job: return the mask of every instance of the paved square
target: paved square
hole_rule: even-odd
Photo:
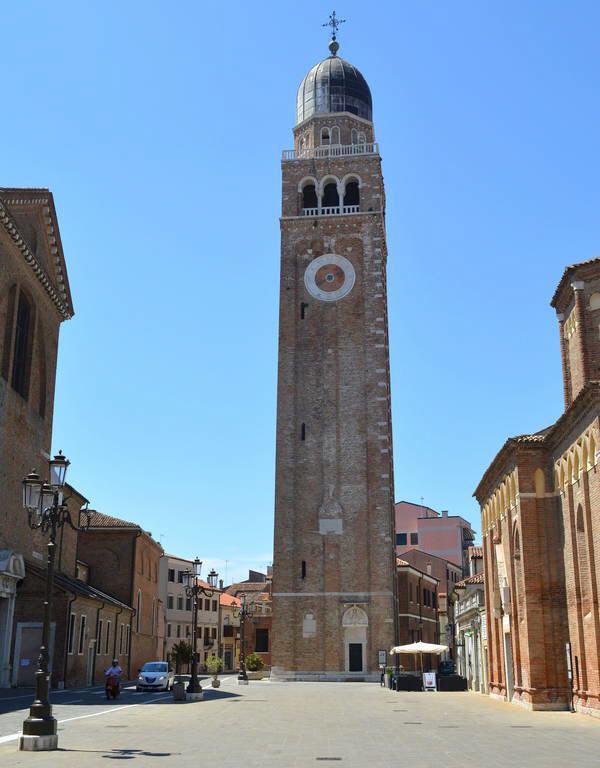
[[[234,678],[228,678],[219,690],[206,689],[205,701],[194,703],[174,703],[169,695],[146,695],[137,699],[131,690],[124,691],[119,706],[82,694],[83,703],[57,704],[55,713],[60,721],[60,751],[53,753],[18,753],[15,740],[0,743],[0,766],[107,766],[107,759],[132,760],[135,766],[213,766],[217,768],[299,768],[334,763],[351,768],[436,767],[483,766],[487,768],[576,766],[586,768],[600,764],[600,720],[568,713],[530,713],[479,695],[467,693],[395,693],[368,683],[290,683],[252,682],[246,687],[238,687]],[[20,718],[22,713],[0,715],[0,732],[5,734],[4,718]]]

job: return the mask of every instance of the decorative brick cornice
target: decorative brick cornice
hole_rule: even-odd
[[[555,423],[549,427],[534,434],[527,434],[508,438],[487,469],[473,494],[480,502],[487,497],[486,491],[502,473],[502,469],[512,454],[521,447],[530,449],[537,448],[551,450],[572,428],[585,414],[593,406],[600,403],[600,381],[589,381],[579,393],[576,398]]]
[[[63,264],[54,230],[55,226],[51,213],[50,200],[45,197],[32,199],[16,199],[8,201],[0,198],[0,222],[21,253],[24,259],[64,319],[69,319],[74,314],[69,297],[66,276],[63,276]],[[19,228],[7,206],[7,202],[20,205],[29,204],[45,205],[43,211],[47,228],[48,242],[51,257],[56,261],[57,280],[61,286],[57,289],[42,266],[36,258],[20,233]]]
[[[551,306],[559,312],[563,311],[574,289],[571,283],[573,277],[578,270],[585,271],[585,268],[600,265],[600,257],[589,259],[566,267],[550,302]]]

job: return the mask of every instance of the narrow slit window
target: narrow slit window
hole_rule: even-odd
[[[302,423],[301,426],[301,440],[304,441],[305,441],[306,437],[306,427],[305,423]]]
[[[306,578],[306,561],[304,560],[302,560],[301,567],[301,578],[304,579]]]
[[[306,310],[309,306],[307,302],[302,302],[300,308],[300,315],[302,320],[305,319],[306,315]]]

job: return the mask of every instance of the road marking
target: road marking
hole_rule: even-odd
[[[74,699],[76,700],[65,701],[60,703],[61,707],[63,705],[73,704],[76,703],[80,703],[84,701],[84,699]]]
[[[58,690],[52,690],[51,693],[52,697],[67,693],[72,695],[78,693],[91,693],[95,695],[95,691],[101,687],[99,686],[93,686],[89,687],[77,688],[73,689],[69,688]],[[29,693],[10,697],[0,697],[0,708],[3,701],[10,701],[25,698],[34,699],[34,690]],[[126,686],[132,687],[132,683],[128,681],[122,685],[122,689]],[[102,693],[104,690],[104,686],[102,686]]]
[[[77,716],[60,720],[57,720],[58,724],[105,715],[114,712],[123,710],[129,708],[137,707],[172,697],[169,695],[165,695],[151,700],[134,704],[115,707],[95,713]],[[17,739],[22,735],[20,731],[19,733],[1,737],[0,738],[0,744],[9,742]]]

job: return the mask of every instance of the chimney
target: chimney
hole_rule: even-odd
[[[223,579],[219,579],[219,589],[223,589],[224,582]]]
[[[443,518],[447,518],[448,516],[448,510],[442,510],[442,516]]]

